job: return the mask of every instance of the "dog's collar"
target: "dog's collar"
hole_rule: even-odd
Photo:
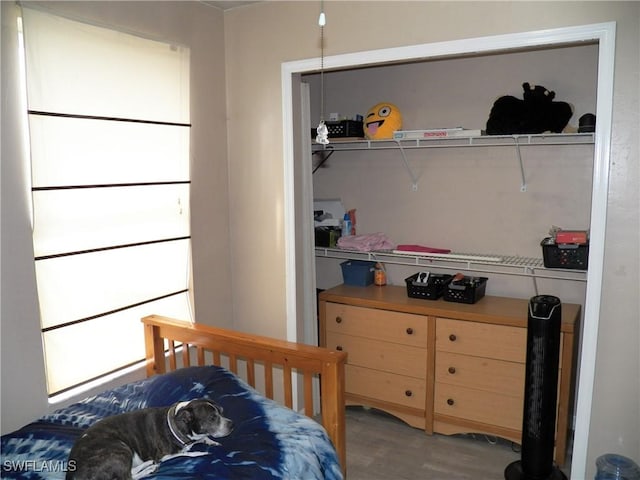
[[[167,424],[170,431],[173,436],[183,448],[186,446],[193,441],[188,437],[180,432],[175,423],[176,406],[179,404],[175,404],[170,407],[167,413]]]

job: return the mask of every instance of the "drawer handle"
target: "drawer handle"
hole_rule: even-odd
[[[411,397],[412,396],[412,392],[411,390],[407,390],[406,389],[405,394],[407,397]]]
[[[336,346],[336,350],[338,351],[342,351],[343,349],[343,347],[341,345],[337,345],[339,346]]]
[[[342,324],[342,317],[338,316],[335,319],[336,323],[340,324],[341,322]]]
[[[412,335],[414,332],[414,330],[410,327],[406,329],[406,333],[409,335]]]
[[[449,336],[449,340],[452,342],[456,341],[457,338],[455,334],[450,334]]]
[[[448,371],[451,374],[455,374],[456,372],[456,368],[454,367],[450,367],[449,366]]]
[[[448,400],[447,398],[447,403],[449,406],[453,406],[455,402],[453,399],[449,398]]]

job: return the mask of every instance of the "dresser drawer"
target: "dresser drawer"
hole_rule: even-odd
[[[434,397],[434,414],[439,415],[445,415],[458,418],[516,430],[522,430],[523,400],[523,393],[518,397],[513,397],[500,393],[482,391],[444,383],[436,382]]]
[[[335,332],[362,337],[382,340],[407,345],[426,347],[427,343],[427,317],[418,315],[339,304],[327,302],[326,307],[326,332]]]
[[[523,398],[525,371],[525,364],[457,354],[446,352],[438,352],[436,356],[435,369],[435,381],[443,383],[507,395],[509,396]]]
[[[524,328],[441,318],[436,319],[436,350],[523,363],[526,358],[526,350],[527,330]]]
[[[427,349],[410,346],[404,346],[400,347],[396,344],[372,339],[352,336],[334,332],[327,332],[327,347],[348,352],[348,364],[361,366],[391,373],[410,376],[425,380],[427,367]]]
[[[346,393],[370,398],[381,401],[413,408],[424,411],[426,398],[425,381],[421,379],[378,371],[354,365],[346,365],[345,374]]]

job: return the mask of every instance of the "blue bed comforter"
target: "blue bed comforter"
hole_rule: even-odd
[[[323,427],[310,419],[263,397],[237,377],[223,368],[210,366],[186,368],[122,386],[87,399],[47,415],[15,432],[1,437],[2,459],[0,477],[10,479],[64,479],[69,452],[74,442],[84,430],[100,419],[112,415],[147,407],[168,406],[178,401],[204,397],[212,399],[223,407],[225,416],[233,420],[234,429],[231,435],[218,440],[219,446],[199,444],[190,450],[204,453],[199,456],[178,456],[162,461],[155,472],[144,478],[149,480],[190,479],[262,479],[330,480],[343,478],[335,451]]]

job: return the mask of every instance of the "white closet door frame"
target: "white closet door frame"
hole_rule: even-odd
[[[451,56],[473,53],[505,52],[510,50],[588,42],[597,42],[599,47],[597,95],[596,109],[598,117],[595,134],[593,180],[589,260],[581,354],[577,387],[576,426],[572,458],[571,480],[582,480],[586,477],[588,438],[590,423],[601,296],[610,161],[616,26],[615,22],[588,25],[432,43],[354,53],[324,57],[324,69],[345,69],[358,66],[382,64],[393,62]],[[289,339],[297,339],[296,311],[296,260],[294,186],[294,130],[293,111],[293,80],[299,81],[299,74],[319,71],[320,57],[308,59],[283,63],[281,67],[283,114],[284,177],[285,192],[285,226],[286,252],[287,334]],[[315,291],[306,293],[315,295]]]

